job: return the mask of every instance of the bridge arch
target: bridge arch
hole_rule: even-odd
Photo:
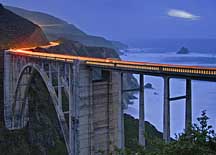
[[[70,150],[69,143],[68,128],[64,114],[61,108],[59,107],[58,102],[57,93],[56,95],[55,89],[51,83],[47,74],[39,65],[31,63],[27,63],[21,70],[18,76],[17,81],[15,87],[14,96],[14,100],[12,104],[12,128],[16,129],[17,128],[22,128],[27,125],[28,119],[28,94],[31,82],[35,73],[38,73],[44,83],[45,86],[52,101],[52,103],[54,107],[64,138],[66,146],[68,151]]]

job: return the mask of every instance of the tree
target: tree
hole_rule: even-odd
[[[197,119],[199,123],[198,124],[194,124],[183,132],[183,133],[176,135],[176,140],[173,141],[167,144],[163,142],[164,141],[158,139],[156,140],[151,140],[151,145],[154,147],[148,148],[146,150],[138,148],[137,147],[137,151],[136,151],[138,155],[215,155],[216,153],[216,135],[211,125],[208,125],[208,122],[209,118],[206,114],[206,111],[202,111],[202,112],[201,116],[197,118]],[[126,154],[129,155],[131,154]]]
[[[208,122],[209,118],[206,114],[206,111],[202,111],[202,112],[201,116],[197,118],[199,124],[194,124],[190,127],[184,131],[184,133],[177,135],[176,138],[177,140],[172,142],[169,144],[165,144],[160,153],[158,154],[171,155],[177,155],[175,154],[182,155],[215,155],[216,153],[216,136],[214,130],[213,130],[211,125],[208,125]]]

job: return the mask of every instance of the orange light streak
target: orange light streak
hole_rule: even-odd
[[[84,61],[88,64],[96,65],[101,66],[110,66],[115,67],[115,65],[123,66],[125,65],[126,66],[130,65],[129,68],[133,68],[135,69],[139,68],[143,66],[150,67],[168,67],[184,69],[194,69],[205,70],[216,71],[216,68],[205,67],[197,66],[189,66],[179,65],[167,64],[163,64],[144,62],[140,62],[126,61],[111,59],[87,57],[77,56],[68,55],[64,54],[60,54],[48,53],[31,51],[29,48],[25,48],[23,49],[12,49],[8,51],[11,53],[12,53],[20,55],[24,55],[32,57],[37,57],[49,59],[53,59],[61,61],[68,61],[79,60]],[[42,46],[40,47],[44,48],[48,48],[53,46],[57,46],[61,43],[55,42],[50,42],[50,45]]]

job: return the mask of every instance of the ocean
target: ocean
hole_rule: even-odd
[[[176,54],[176,52],[168,52],[164,53],[157,49],[149,49],[142,48],[144,49],[132,49],[121,51],[125,54],[121,55],[122,60],[149,62],[163,63],[170,64],[179,64],[190,65],[203,66],[216,67],[216,55],[209,53],[204,54],[202,53],[194,53],[190,52],[189,54]],[[210,118],[209,122],[216,130],[216,82],[192,81],[192,107],[193,123],[197,123],[197,119],[201,114],[201,110],[206,110],[209,118]],[[154,125],[159,131],[163,131],[163,79],[160,77],[148,76],[144,76],[145,83],[151,83],[154,89],[145,89],[145,119]],[[180,100],[171,102],[171,135],[173,138],[177,134],[183,132],[185,119],[185,100]],[[180,96],[184,95],[185,91],[185,80],[181,79],[171,79],[171,96]],[[132,105],[129,105],[125,112],[126,113],[130,114],[136,118],[138,118],[138,113],[139,109],[138,104],[138,99],[134,99]],[[133,75],[137,78],[140,77],[137,75]],[[137,98],[140,96],[136,93]]]

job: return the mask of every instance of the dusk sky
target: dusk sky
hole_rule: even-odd
[[[216,12],[216,0],[60,0],[6,0],[1,0],[0,2],[6,5],[14,6],[37,11],[41,11],[61,18],[75,25],[84,31],[90,34],[95,35],[103,36],[109,39],[124,41],[148,38],[216,38],[216,22],[215,18]]]

